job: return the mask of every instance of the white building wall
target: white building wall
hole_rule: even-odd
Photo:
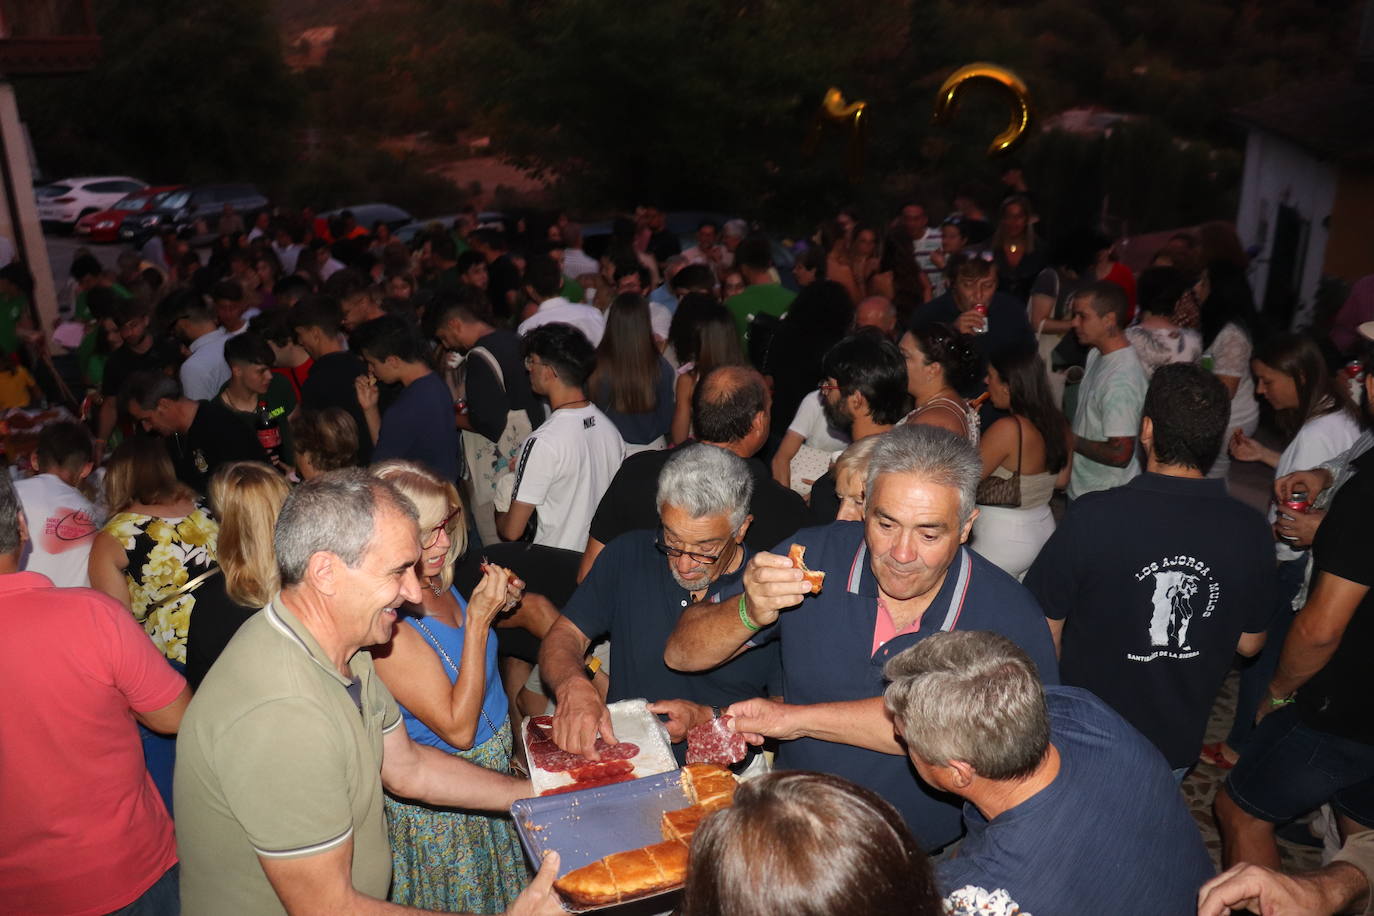
[[[1335,197],[1339,172],[1334,164],[1320,159],[1290,141],[1258,128],[1251,128],[1248,135],[1236,227],[1243,246],[1259,249],[1251,264],[1251,281],[1259,306],[1265,299],[1278,208],[1282,205],[1294,207],[1305,222],[1305,253],[1299,249],[1298,303],[1294,315],[1294,324],[1299,326],[1307,323],[1320,281],[1328,234],[1327,225]]]

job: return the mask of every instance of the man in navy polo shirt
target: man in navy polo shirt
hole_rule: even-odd
[[[741,653],[744,658],[776,641],[782,657],[785,703],[756,698],[730,706],[734,727],[758,743],[765,737],[781,738],[777,766],[834,773],[874,790],[899,809],[926,849],[941,848],[959,837],[960,813],[947,796],[934,795],[913,777],[883,704],[883,667],[889,658],[932,634],[952,630],[992,630],[1014,641],[1034,661],[1045,684],[1059,683],[1051,635],[1036,600],[1012,578],[964,546],[976,515],[975,492],[982,471],[978,452],[961,436],[930,426],[900,426],[883,435],[870,460],[864,523],[840,522],[799,532],[795,542],[807,548],[806,565],[828,575],[821,592],[815,596],[786,555],[789,544],[755,556],[745,568],[742,595],[735,591],[717,604],[700,603],[687,610],[668,643],[664,661],[678,671],[705,671]]]
[[[737,594],[749,554],[743,542],[752,519],[748,512],[755,479],[742,458],[724,449],[699,443],[678,448],[659,476],[657,501],[661,525],[659,531],[633,531],[611,539],[542,642],[539,658],[541,673],[557,702],[553,723],[554,740],[561,748],[593,758],[596,734],[611,742],[616,741],[607,708],[585,672],[584,657],[591,640],[608,634],[612,650],[608,701],[642,697],[657,701],[649,709],[666,717],[670,737],[679,743],[691,727],[711,719],[716,708],[744,698],[777,692],[778,652],[774,645],[706,671],[692,674],[668,669],[662,652],[683,610],[694,603],[719,601],[721,595]],[[686,749],[680,742],[674,749],[683,758]]]
[[[935,864],[937,886],[947,896],[967,888],[1004,890],[1025,913],[1135,916],[1194,913],[1198,888],[1215,874],[1202,837],[1162,757],[1149,741],[1088,690],[1063,687],[1043,688],[1028,657],[1006,639],[985,631],[938,634],[895,657],[886,669],[891,683],[884,695],[920,780],[963,799],[967,833],[955,856]]]

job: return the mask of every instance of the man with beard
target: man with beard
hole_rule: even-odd
[[[847,432],[852,442],[891,430],[910,411],[912,402],[908,392],[905,360],[895,344],[875,329],[864,329],[838,342],[828,351],[822,362],[822,382],[819,388],[821,404],[827,423],[831,428]],[[835,491],[835,474],[831,469],[813,484],[810,503],[812,524],[821,525],[834,521],[839,508],[839,499]]]
[[[683,611],[664,652],[664,664],[678,672],[708,672],[727,661],[734,666],[768,645],[780,648],[785,702],[756,697],[730,706],[731,727],[757,745],[765,738],[779,739],[777,767],[837,774],[877,793],[899,810],[926,850],[941,849],[960,836],[960,810],[945,797],[928,793],[913,777],[882,701],[886,660],[937,632],[987,629],[1010,639],[1032,659],[1044,684],[1059,683],[1052,638],[1035,598],[1010,576],[964,546],[977,513],[975,496],[983,465],[976,449],[964,438],[935,426],[903,425],[883,435],[869,460],[863,522],[841,521],[797,533],[807,568],[827,573],[818,594],[788,555],[788,542],[771,553],[758,553],[744,566],[741,590],[725,590],[720,602],[701,602]]]
[[[743,543],[753,517],[747,514],[755,480],[744,460],[726,449],[698,443],[679,448],[660,473],[657,496],[660,525],[657,531],[632,531],[611,540],[542,642],[539,661],[543,679],[558,703],[553,722],[554,740],[562,749],[595,758],[594,744],[598,733],[608,742],[616,741],[607,708],[588,676],[584,658],[591,640],[609,635],[611,654],[608,702],[639,697],[658,699],[649,709],[664,716],[680,762],[686,756],[682,739],[689,729],[718,715],[718,707],[743,698],[776,693],[777,648],[770,645],[696,674],[670,670],[663,661],[664,648],[685,607],[737,593],[750,551]]]

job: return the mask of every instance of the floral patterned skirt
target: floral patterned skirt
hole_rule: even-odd
[[[391,902],[427,910],[479,914],[502,914],[531,879],[514,825],[509,816],[489,815],[408,803],[385,796],[393,863]],[[510,724],[506,720],[497,735],[482,744],[456,755],[480,766],[503,773],[509,772]]]

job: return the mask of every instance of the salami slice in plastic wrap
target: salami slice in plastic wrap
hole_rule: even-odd
[[[687,737],[688,746],[686,758],[686,763],[712,763],[726,766],[743,760],[747,753],[747,744],[743,735],[735,733],[729,728],[730,716],[721,716],[695,727],[688,732]]]

